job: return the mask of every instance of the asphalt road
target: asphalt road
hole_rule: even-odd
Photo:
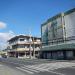
[[[53,60],[39,59],[30,59],[32,60],[27,59],[23,59],[9,58],[0,58],[0,75],[75,75],[75,60],[71,61],[63,61],[65,60],[61,61],[62,60],[57,61]]]

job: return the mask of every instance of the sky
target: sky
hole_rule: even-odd
[[[31,35],[34,36],[40,37],[41,35],[41,24],[45,22],[46,20],[55,15],[61,12],[63,12],[73,8],[75,8],[75,0],[0,0],[0,48],[2,49],[7,46],[7,40],[8,40],[12,37],[16,35],[22,34],[29,35],[30,30],[31,31]]]

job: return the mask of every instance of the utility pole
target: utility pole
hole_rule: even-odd
[[[35,48],[34,37],[33,38],[33,56],[35,59]]]
[[[32,55],[31,52],[31,41],[32,43],[31,35],[31,31],[29,35],[30,36],[29,40],[30,46],[29,48],[30,60]]]

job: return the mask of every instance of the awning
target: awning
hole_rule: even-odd
[[[42,47],[41,50],[42,51],[52,51],[55,50],[53,51],[58,50],[65,50],[69,49],[67,50],[74,49],[75,49],[75,43],[69,43],[71,44],[64,43],[63,44],[59,44],[53,45],[50,46],[50,45]]]

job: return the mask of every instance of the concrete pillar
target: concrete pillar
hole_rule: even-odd
[[[62,15],[62,24],[63,30],[63,34],[64,44],[66,40],[66,35],[65,24],[64,17],[64,13],[60,14]]]
[[[30,57],[31,60],[31,54],[32,56],[31,51],[31,43],[30,46],[29,51]]]
[[[34,37],[33,40],[33,57],[35,57],[35,48]]]
[[[26,50],[25,52],[25,59],[26,57]]]
[[[15,58],[16,56],[16,50],[15,52]]]
[[[18,57],[17,55],[18,58],[19,56],[19,52],[17,52]]]

